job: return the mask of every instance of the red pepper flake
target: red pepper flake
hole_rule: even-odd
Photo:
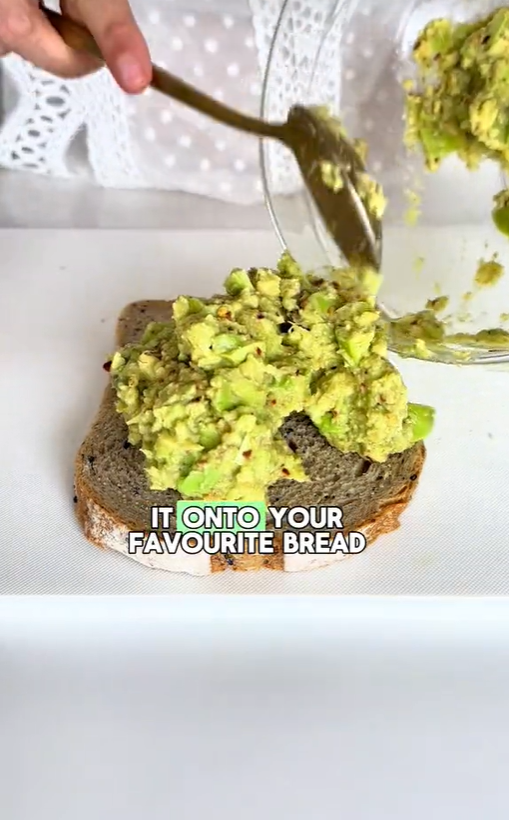
[[[289,477],[290,473],[288,469],[287,468],[283,468],[282,471],[282,475],[286,477]]]
[[[260,356],[262,355],[262,351],[258,346],[255,351],[257,355]]]
[[[252,455],[252,450],[248,450],[243,453],[243,457],[247,459],[250,459]]]
[[[111,368],[111,361],[110,361],[103,363],[103,368],[106,372],[110,372]]]
[[[273,407],[274,406],[277,404],[277,400],[276,399],[272,399],[270,403]]]

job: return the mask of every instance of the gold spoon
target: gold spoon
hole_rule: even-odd
[[[224,124],[244,132],[279,140],[292,151],[297,161],[309,192],[330,234],[350,265],[366,265],[379,269],[381,263],[382,235],[380,220],[367,210],[358,191],[358,176],[365,173],[364,164],[351,144],[338,131],[328,119],[313,109],[298,105],[291,108],[286,123],[272,123],[243,114],[222,104],[159,67],[153,66],[151,86],[166,95]],[[69,18],[46,8],[41,2],[41,10],[69,47],[89,53],[103,62],[101,53],[93,37],[86,29]],[[326,182],[325,168],[332,169],[341,180],[341,185],[332,185]]]

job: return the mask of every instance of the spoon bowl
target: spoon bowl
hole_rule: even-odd
[[[311,108],[300,106],[293,106],[288,115],[286,144],[292,148],[307,187],[327,229],[349,264],[370,266],[377,270],[381,267],[382,244],[382,230],[381,221],[373,212],[368,210],[360,196],[360,176],[366,174],[366,168],[359,154],[349,140],[343,136],[334,120]],[[326,169],[335,181],[335,185],[327,178]]]
[[[221,103],[159,67],[153,65],[151,86],[166,95],[226,125],[257,136],[275,139],[286,145],[295,155],[309,193],[315,204],[328,232],[349,264],[369,266],[379,270],[381,259],[381,223],[366,207],[359,193],[360,174],[365,174],[364,164],[355,149],[331,118],[325,117],[314,110],[300,105],[292,107],[285,123],[272,123],[243,114]],[[94,39],[88,30],[62,14],[48,9],[41,2],[40,7],[47,19],[69,46],[88,53],[102,62],[101,53]],[[333,170],[336,182],[331,186],[324,169]]]

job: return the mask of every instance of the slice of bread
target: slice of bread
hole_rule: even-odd
[[[370,545],[377,537],[398,529],[400,516],[410,501],[418,483],[425,460],[425,446],[419,443],[402,454],[392,455],[385,464],[373,463],[353,454],[342,454],[327,443],[307,417],[299,414],[286,419],[282,432],[292,449],[301,456],[310,481],[303,484],[289,480],[280,480],[269,489],[269,503],[275,507],[338,507],[342,509],[345,532],[363,531]],[[127,442],[127,428],[121,415],[116,412],[114,390],[108,385],[96,419],[77,455],[75,466],[75,501],[78,518],[86,537],[98,547],[113,549],[128,556],[128,532],[149,532],[152,506],[175,506],[180,496],[175,491],[157,492],[149,490],[144,470],[144,456]],[[130,557],[150,567],[196,575],[205,575],[230,568],[242,571],[264,568],[289,571],[307,570],[337,562],[345,557],[342,553],[327,556],[282,554],[280,533],[276,532],[274,555],[210,556],[206,554],[188,555],[179,549],[174,555],[140,554]],[[167,321],[171,316],[171,302],[147,301],[134,303],[125,308],[118,321],[116,342],[118,346],[137,341],[150,321]],[[269,529],[275,529],[272,519],[266,523]]]

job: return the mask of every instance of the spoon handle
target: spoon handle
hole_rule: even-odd
[[[284,126],[266,122],[260,119],[243,114],[221,103],[175,76],[160,68],[152,65],[153,73],[150,85],[155,89],[172,98],[217,121],[241,131],[257,135],[261,137],[271,137],[284,141]],[[47,19],[60,35],[66,44],[75,49],[86,52],[102,61],[103,57],[96,42],[88,30],[67,17],[55,11],[47,9],[41,2],[40,6]]]

